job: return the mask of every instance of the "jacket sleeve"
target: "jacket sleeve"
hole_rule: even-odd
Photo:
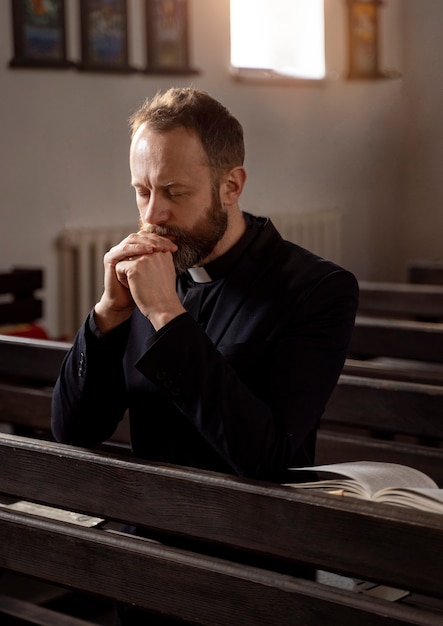
[[[282,323],[276,319],[272,340],[247,342],[243,344],[216,348],[209,338],[189,314],[184,314],[162,329],[137,364],[139,371],[160,388],[239,475],[276,480],[291,466],[315,461],[304,447],[312,437],[342,369],[353,327],[358,298],[358,284],[351,273],[339,270],[328,275],[305,297],[291,317]]]
[[[59,442],[83,446],[94,446],[106,440],[112,435],[123,416],[127,405],[126,390],[122,362],[128,334],[128,323],[100,337],[97,329],[95,334],[91,329],[94,325],[92,312],[78,333],[62,365],[60,375],[55,385],[52,402],[52,429],[55,439]]]

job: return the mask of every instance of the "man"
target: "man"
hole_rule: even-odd
[[[355,276],[334,264],[282,239],[270,221],[241,212],[238,202],[245,183],[243,131],[240,124],[225,107],[204,92],[189,88],[170,90],[147,101],[131,118],[130,168],[139,212],[139,229],[109,251],[104,257],[105,277],[104,294],[81,328],[63,365],[53,400],[53,432],[58,441],[84,446],[93,446],[111,437],[127,408],[129,412],[132,449],[137,457],[275,481],[282,480],[287,467],[313,464],[316,432],[321,415],[340,374],[353,327],[358,296]]]
[[[130,167],[140,218],[140,228],[105,255],[105,286],[103,295],[81,329],[64,364],[55,389],[53,407],[53,431],[58,441],[90,447],[110,438],[128,407],[133,451],[139,457],[278,481],[288,466],[313,464],[316,427],[343,366],[357,305],[357,284],[352,274],[291,243],[283,241],[269,220],[242,213],[238,203],[245,181],[243,135],[241,126],[221,104],[202,91],[187,88],[170,90],[147,101],[133,116]]]

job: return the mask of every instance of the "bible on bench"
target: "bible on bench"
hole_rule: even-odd
[[[372,501],[403,506],[443,514],[443,489],[439,489],[437,484],[427,475],[416,469],[399,464],[368,461],[360,461],[299,468],[290,468],[292,482],[284,484],[295,488],[315,490],[342,496],[349,496]]]

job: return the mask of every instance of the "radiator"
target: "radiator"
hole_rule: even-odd
[[[341,263],[341,215],[338,209],[327,210],[296,214],[278,214],[270,216],[272,221],[284,238],[301,246],[326,259],[331,260],[337,263]]]
[[[71,340],[88,313],[101,296],[103,289],[103,256],[112,247],[136,228],[134,224],[128,226],[83,228],[67,228],[62,231],[57,241],[59,277],[59,332],[62,339]],[[271,216],[272,221],[284,238],[311,250],[317,254],[340,263],[340,215],[337,209],[303,214],[279,214]]]

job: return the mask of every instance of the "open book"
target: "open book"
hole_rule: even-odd
[[[290,475],[294,482],[284,484],[295,488],[317,490],[341,496],[350,496],[362,499],[414,508],[443,514],[443,490],[429,477],[420,471],[413,468],[397,464],[368,461],[359,461],[310,467],[296,468],[290,468]]]

